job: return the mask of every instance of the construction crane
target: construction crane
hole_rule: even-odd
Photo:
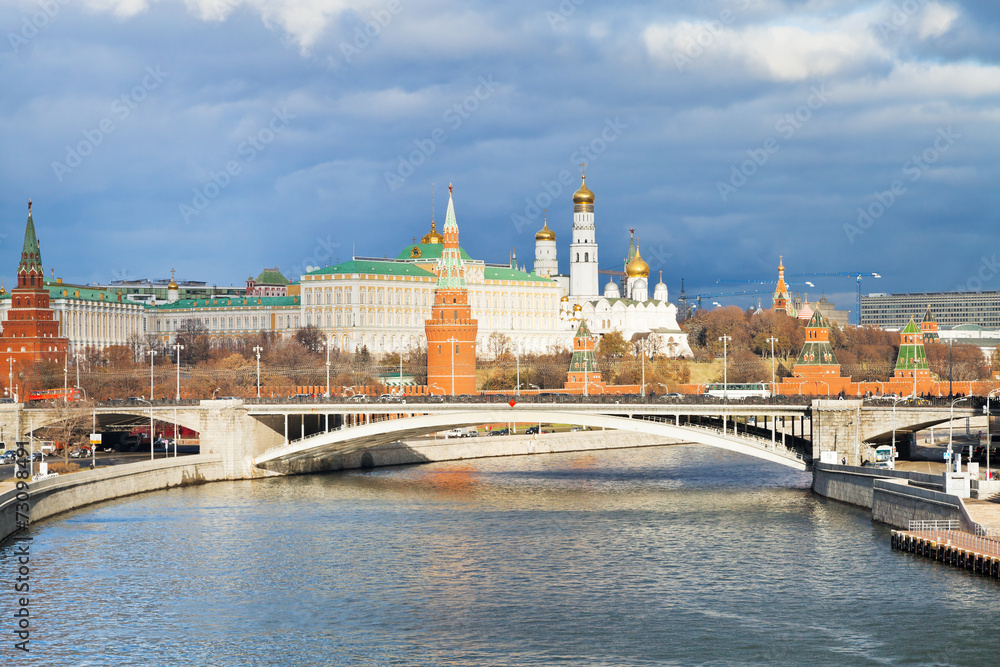
[[[776,279],[771,279],[769,280],[717,280],[716,283],[721,285],[728,284],[764,285],[772,285],[776,284]],[[786,285],[805,285],[811,287],[815,287],[814,283],[807,281],[786,281]]]
[[[729,297],[769,293],[769,290],[748,290],[736,292],[714,293],[703,293],[691,295],[686,295],[683,286],[683,279],[681,292],[678,298],[679,303],[683,303],[685,313],[690,310],[691,300],[696,302],[695,308],[700,310],[702,306],[702,299]]]
[[[857,323],[859,327],[861,323],[861,310],[862,278],[866,277],[881,278],[880,274],[872,272],[832,272],[828,273],[813,273],[795,274],[790,277],[797,278],[826,277],[848,277],[856,279],[856,287]]]

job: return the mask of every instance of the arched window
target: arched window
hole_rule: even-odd
[[[576,253],[576,262],[578,262],[580,261],[580,257],[579,253]]]
[[[584,254],[584,262],[589,262],[589,254],[590,253],[586,252]]]

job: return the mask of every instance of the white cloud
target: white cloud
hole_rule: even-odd
[[[940,37],[949,31],[960,14],[955,8],[949,6],[945,6],[935,2],[931,2],[927,6],[922,15],[919,30],[919,37],[923,39]]]
[[[117,16],[125,18],[131,17],[146,11],[149,7],[147,0],[85,0],[85,6],[92,11],[111,13]]]

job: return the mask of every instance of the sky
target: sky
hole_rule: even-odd
[[[169,277],[238,285],[267,266],[291,275],[359,256],[392,256],[428,230],[435,182],[437,219],[442,222],[451,183],[463,247],[475,258],[506,263],[512,250],[529,270],[544,208],[558,238],[561,269],[567,272],[574,192],[583,162],[593,191],[601,268],[621,270],[633,227],[642,255],[677,297],[682,277],[688,294],[773,288],[716,282],[773,280],[780,255],[789,273],[874,272],[863,284],[864,293],[1000,289],[998,171],[1000,167],[1000,5],[994,1],[686,0],[667,2],[383,0],[0,0],[0,273],[10,286],[16,270],[30,197],[45,267],[69,283]],[[853,309],[855,279],[826,277],[791,287]],[[745,306],[757,296],[711,299]]]

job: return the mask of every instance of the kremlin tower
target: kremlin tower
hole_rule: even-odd
[[[68,351],[68,339],[59,336],[60,323],[54,319],[54,312],[50,305],[50,295],[43,283],[44,273],[29,200],[28,213],[23,247],[17,274],[17,287],[11,290],[10,305],[0,338],[0,352],[6,358],[0,357],[0,363],[13,367],[26,365],[39,361],[62,363]]]
[[[449,184],[449,199],[443,231],[443,251],[437,266],[438,282],[434,291],[431,318],[425,321],[425,334],[428,342],[427,361],[427,384],[431,393],[441,393],[455,395],[476,393],[476,341],[478,329],[478,321],[472,318],[467,286],[465,281],[459,247],[459,233],[452,197],[452,186]]]
[[[772,307],[772,312],[783,312],[789,315],[794,315],[789,307],[789,295],[787,286],[784,280],[784,274],[783,257],[779,257],[779,275],[775,291],[773,296]]]

